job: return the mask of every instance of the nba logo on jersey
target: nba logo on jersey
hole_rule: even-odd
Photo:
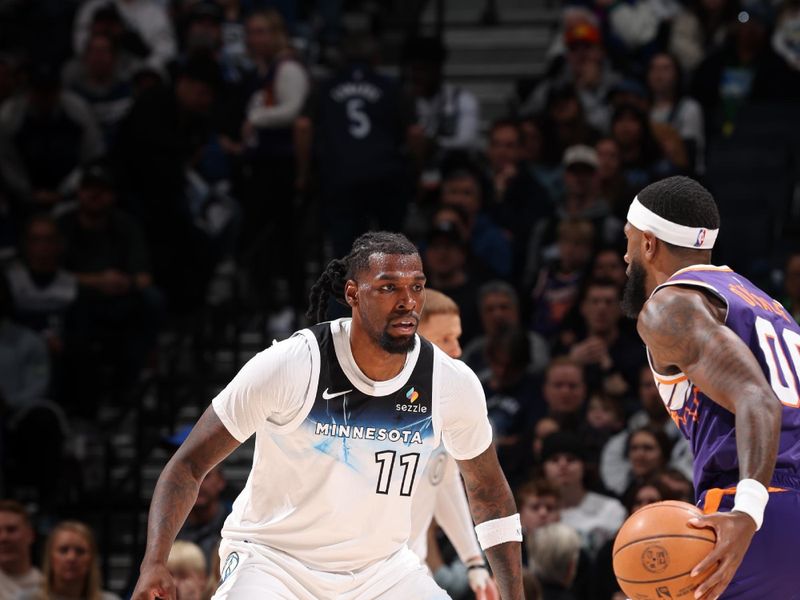
[[[704,228],[700,228],[695,242],[694,245],[696,247],[701,247],[703,244],[706,236],[707,230]]]

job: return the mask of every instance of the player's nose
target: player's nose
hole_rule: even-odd
[[[416,299],[409,289],[404,289],[403,292],[399,296],[397,302],[397,308],[407,310],[416,308],[417,304]]]

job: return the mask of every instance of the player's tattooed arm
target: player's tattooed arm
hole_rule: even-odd
[[[494,447],[490,446],[486,451],[471,460],[457,461],[464,482],[474,523],[479,524],[489,520],[506,517],[517,512],[513,496],[498,461]],[[523,598],[521,569],[521,544],[517,542],[508,542],[489,548],[486,552],[503,600],[517,600]]]
[[[142,566],[150,563],[165,564],[170,550],[177,534],[188,515],[197,497],[200,484],[211,469],[227,457],[240,443],[231,436],[210,405],[199,420],[185,441],[165,467],[158,479],[151,502],[148,523],[147,547]]]
[[[735,414],[736,439],[740,466],[740,479],[753,478],[768,486],[774,469],[781,424],[781,405],[752,352],[738,336],[721,322],[718,308],[705,293],[694,289],[671,286],[660,291],[647,302],[638,320],[637,327],[640,335],[649,348],[657,369],[679,369],[695,385],[714,401]]]

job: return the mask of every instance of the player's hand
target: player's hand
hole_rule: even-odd
[[[130,600],[177,600],[177,596],[176,587],[172,576],[166,566],[161,564],[155,564],[147,566],[143,566],[140,572],[140,576]]]
[[[756,529],[756,525],[753,519],[745,513],[737,511],[725,513],[716,513],[692,519],[688,523],[693,527],[699,528],[710,527],[716,532],[716,543],[713,550],[692,570],[692,577],[695,577],[716,565],[716,569],[695,591],[695,598],[703,600],[716,600],[725,590],[735,574],[744,557]]]
[[[476,600],[500,600],[499,592],[494,581],[486,568],[470,568],[467,573],[470,588],[476,596]]]

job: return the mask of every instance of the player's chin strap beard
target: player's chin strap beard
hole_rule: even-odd
[[[628,222],[639,230],[652,232],[658,239],[680,247],[702,250],[709,250],[713,248],[720,229],[711,229],[703,227],[692,227],[678,224],[658,215],[640,203],[637,196],[630,205],[627,217]]]

